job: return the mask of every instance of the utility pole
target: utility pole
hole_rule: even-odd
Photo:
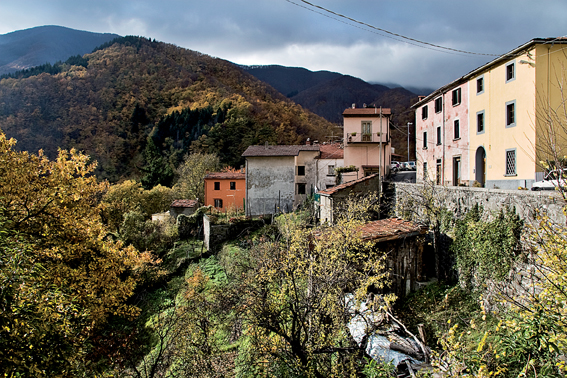
[[[380,192],[381,190],[381,185],[383,172],[382,167],[382,107],[380,107],[380,120],[379,118],[380,126],[380,132],[379,143],[380,141],[379,150],[379,155],[380,153],[379,160],[379,178]]]
[[[412,122],[408,122],[407,145],[407,160],[409,163],[410,159],[410,128],[413,124]]]

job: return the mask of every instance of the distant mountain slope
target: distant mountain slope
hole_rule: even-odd
[[[89,54],[96,47],[117,37],[119,35],[106,33],[95,33],[71,29],[59,26],[41,26],[33,28],[0,35],[0,75],[13,72],[48,63],[52,64],[58,61],[66,61],[70,56]]]
[[[374,104],[385,107],[396,107],[399,101],[404,104],[408,102],[410,98],[418,96],[407,90],[401,91],[396,88],[391,89],[386,86],[378,84],[371,84],[355,77],[327,71],[319,71],[315,72],[302,68],[287,67],[275,65],[255,66],[242,67],[247,71],[259,79],[267,83],[302,106],[334,123],[342,123],[342,112],[353,103],[362,108],[363,104]],[[386,95],[390,91],[394,91],[396,95]]]
[[[210,152],[218,154],[223,162],[236,167],[243,163],[241,155],[248,145],[265,143],[280,144],[303,143],[307,137],[322,140],[334,125],[309,112],[232,63],[168,44],[135,37],[125,37],[104,45],[98,50],[84,56],[80,65],[62,64],[60,73],[52,74],[45,72],[26,78],[7,78],[0,80],[0,129],[18,140],[18,148],[34,152],[41,148],[50,156],[55,155],[58,147],[83,150],[99,162],[98,174],[113,181],[126,177],[158,174],[167,166],[173,169],[187,152]],[[153,183],[167,183],[166,179]]]
[[[385,92],[389,91],[389,88],[377,85],[372,85],[360,79],[346,75],[341,75],[340,77],[319,84],[302,91],[298,94],[292,97],[294,101],[317,114],[323,116],[333,122],[342,123],[342,114],[344,110],[354,104],[358,107],[363,107],[364,104],[369,104],[379,97]]]
[[[278,65],[268,65],[264,66],[244,66],[243,68],[257,78],[269,84],[281,93],[290,98],[305,90],[323,83],[342,77],[342,74],[328,71],[320,71],[314,72],[304,68],[294,67],[286,67]]]

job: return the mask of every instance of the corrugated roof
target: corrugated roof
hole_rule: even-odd
[[[373,117],[380,117],[380,108],[347,108],[343,113],[343,117],[354,117],[358,116]],[[381,108],[382,116],[391,115],[391,108]]]
[[[381,241],[392,240],[400,238],[427,233],[427,227],[421,225],[414,222],[408,221],[398,218],[389,218],[370,222],[361,227],[362,236],[363,240],[374,240]]]
[[[269,145],[268,146],[262,145],[255,145],[253,146],[249,146],[246,150],[242,155],[244,157],[250,157],[273,156],[298,156],[300,151],[320,151],[320,145],[275,145],[277,146]]]
[[[376,173],[356,180],[351,181],[320,191],[317,193],[324,195],[331,195],[337,193],[337,192],[349,187],[353,186],[357,184],[371,179],[379,175]]]
[[[320,159],[344,159],[344,150],[340,143],[333,143],[331,144],[324,144],[320,145],[320,150],[321,152]]]
[[[243,180],[246,178],[245,173],[237,172],[213,172],[213,173],[206,174],[205,179],[228,179],[237,180],[241,179]]]
[[[182,199],[180,200],[174,200],[172,204],[171,203],[171,207],[178,207],[189,208],[197,206],[198,202],[197,200],[190,200]]]

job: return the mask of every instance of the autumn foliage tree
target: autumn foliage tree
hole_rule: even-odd
[[[0,282],[1,286],[0,321],[0,367],[9,376],[16,374],[27,376],[71,376],[95,354],[96,345],[92,337],[104,327],[111,317],[134,317],[139,310],[126,302],[136,287],[138,274],[153,260],[149,254],[141,254],[132,247],[127,248],[107,237],[108,231],[101,221],[100,199],[108,188],[108,183],[98,181],[91,175],[96,165],[88,163],[89,157],[73,151],[60,151],[56,161],[48,160],[40,151],[37,155],[14,151],[15,141],[0,133]]]
[[[250,339],[248,376],[276,376],[284,370],[290,376],[315,377],[334,377],[357,376],[364,364],[364,347],[357,344],[349,333],[347,325],[352,317],[357,301],[369,301],[379,314],[383,302],[380,296],[374,294],[384,288],[388,281],[385,265],[385,254],[376,250],[372,243],[361,238],[361,226],[365,223],[364,214],[353,199],[335,226],[316,230],[303,226],[294,216],[280,216],[277,222],[281,237],[273,240],[267,240],[250,251],[250,269],[247,273],[242,289],[246,334]],[[370,205],[372,201],[360,201]]]

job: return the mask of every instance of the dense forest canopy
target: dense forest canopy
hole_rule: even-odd
[[[75,148],[84,152],[99,162],[97,176],[115,181],[125,177],[141,177],[156,169],[156,159],[160,166],[167,165],[172,171],[180,163],[184,154],[192,152],[217,153],[224,164],[239,166],[242,162],[240,155],[249,144],[270,143],[288,144],[299,143],[308,137],[321,140],[328,134],[332,124],[305,110],[230,62],[171,45],[138,37],[126,37],[117,39],[98,48],[91,54],[5,77],[0,80],[0,127],[8,136],[18,139],[18,149],[33,151],[43,149],[47,156],[55,157],[59,148]]]

